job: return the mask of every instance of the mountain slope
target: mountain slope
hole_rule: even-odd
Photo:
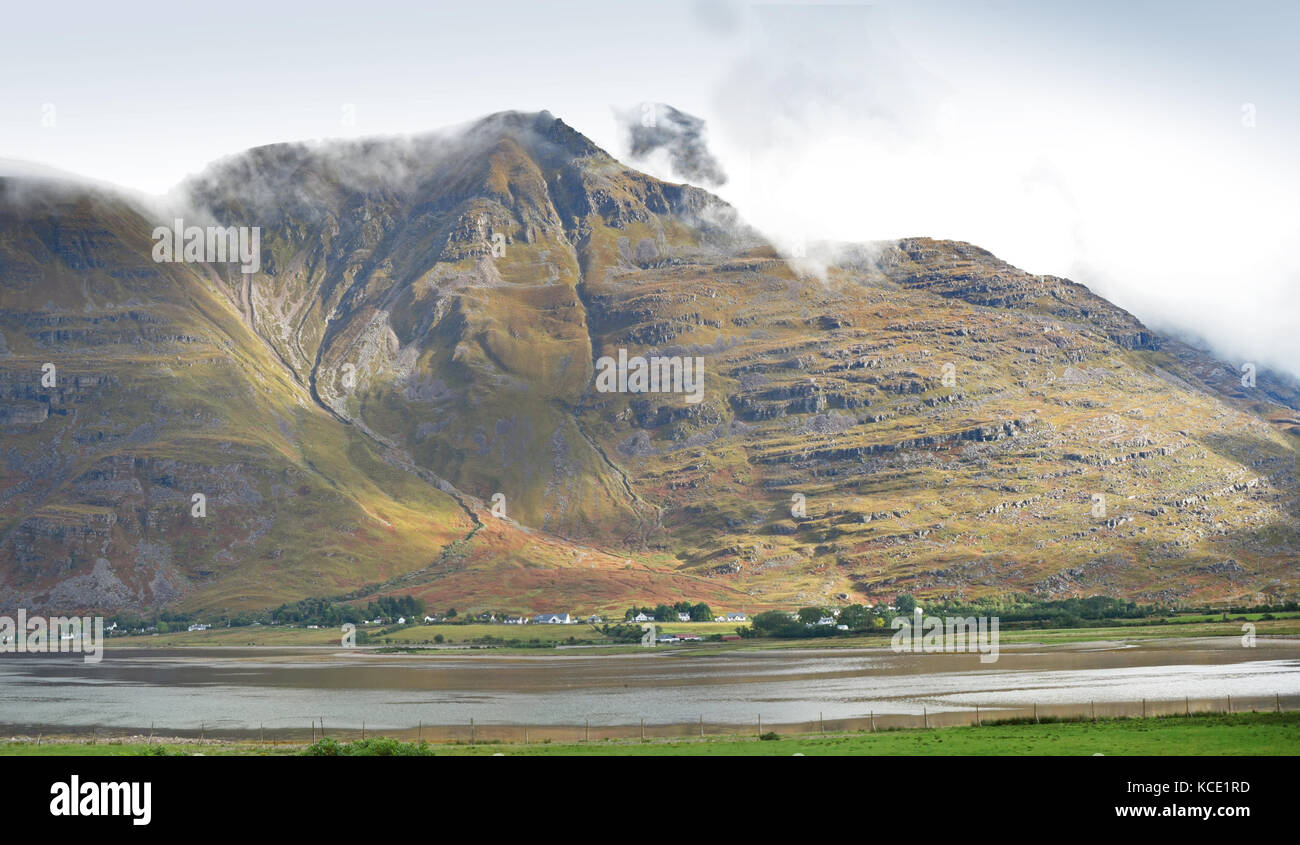
[[[473,526],[454,500],[392,464],[366,438],[324,414],[212,287],[202,266],[154,263],[150,258],[152,221],[116,197],[55,184],[27,185],[0,181],[0,272],[4,279],[0,326],[4,339],[0,384],[5,410],[0,478],[0,573],[6,605],[57,609],[159,606],[201,594],[208,606],[263,606],[289,597],[354,586],[424,565]],[[54,365],[52,386],[42,384],[44,364]],[[194,495],[203,495],[203,515],[196,517]]]
[[[0,378],[6,391],[0,509],[0,584],[4,595],[29,602],[255,608],[300,595],[334,595],[367,584],[465,608],[527,610],[620,608],[634,600],[702,598],[720,606],[891,599],[897,592],[969,597],[1018,591],[1043,596],[1106,594],[1162,601],[1296,595],[1296,384],[1265,371],[1247,388],[1234,367],[1150,329],[1072,281],[1026,274],[971,245],[918,239],[824,249],[815,275],[781,258],[709,193],[631,171],[550,114],[503,113],[459,131],[406,139],[259,148],[219,163],[184,188],[188,218],[262,227],[262,268],[248,277],[231,266],[153,264],[148,255],[154,216],[119,199],[29,185],[9,190],[0,221]],[[594,361],[620,353],[701,358],[704,396],[597,391]],[[57,358],[63,379],[85,375],[74,390],[40,391],[40,363]],[[178,516],[204,484],[220,490],[205,522]],[[104,566],[130,588],[102,586]]]

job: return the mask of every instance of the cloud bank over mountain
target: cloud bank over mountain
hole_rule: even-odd
[[[742,9],[737,4],[713,3],[701,6],[698,29],[731,45],[735,57],[713,88],[709,107],[696,109],[710,121],[712,148],[733,178],[720,192],[752,222],[790,250],[813,239],[860,241],[920,235],[968,240],[1034,272],[1064,276],[1083,282],[1160,328],[1200,339],[1222,355],[1300,373],[1299,259],[1289,247],[1300,228],[1300,168],[1294,155],[1300,121],[1278,85],[1278,62],[1295,66],[1294,57],[1242,63],[1236,51],[1250,26],[1224,10],[1197,21],[1172,21],[1156,7],[1126,18],[1122,38],[1084,37],[1105,24],[1106,8],[1089,15],[1041,12],[1019,6],[975,20],[950,4],[839,6],[783,4]],[[723,31],[715,23],[743,13],[744,27]]]

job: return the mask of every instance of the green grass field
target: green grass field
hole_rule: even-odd
[[[606,741],[585,743],[485,744],[439,744],[431,746],[437,755],[576,756],[828,755],[911,756],[1142,756],[1146,755],[1267,756],[1300,754],[1300,712],[1273,713],[1199,714],[1191,716],[1048,723],[1013,724],[839,734],[782,736],[774,740],[734,736],[695,740]],[[0,743],[0,756],[132,756],[156,752],[158,747],[139,743],[51,743]],[[165,745],[168,751],[209,756],[278,756],[302,753],[303,745],[208,742]]]

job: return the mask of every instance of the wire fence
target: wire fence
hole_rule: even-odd
[[[173,728],[108,728],[96,726],[69,728],[14,728],[5,731],[12,741],[116,743],[225,742],[302,745],[327,736],[340,740],[355,740],[380,736],[433,743],[563,743],[756,737],[771,732],[786,735],[807,735],[1030,723],[1192,716],[1214,714],[1300,711],[1300,694],[1276,694],[1269,696],[1078,702],[1063,704],[981,705],[959,710],[922,708],[920,713],[874,712],[847,718],[822,718],[800,721],[769,721],[758,711],[748,723],[709,720],[702,715],[693,722],[660,723],[641,720],[619,724],[550,724],[520,725],[472,720],[464,724],[423,724],[399,729],[361,725],[331,725],[324,717],[311,717],[300,724],[252,727],[219,722]]]

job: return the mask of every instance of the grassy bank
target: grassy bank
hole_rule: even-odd
[[[698,756],[712,755],[993,756],[1153,755],[1264,756],[1300,754],[1300,712],[1276,713],[1196,714],[1192,716],[1033,723],[986,724],[982,727],[961,727],[813,735],[781,736],[763,741],[755,737],[726,736],[697,740],[608,741],[584,743],[485,744],[436,744],[429,747],[439,756],[476,756],[502,754],[509,756]],[[204,743],[191,742],[55,743],[14,742],[0,743],[0,756],[126,756],[167,753],[212,756],[278,756],[302,754],[308,746],[209,741]]]

